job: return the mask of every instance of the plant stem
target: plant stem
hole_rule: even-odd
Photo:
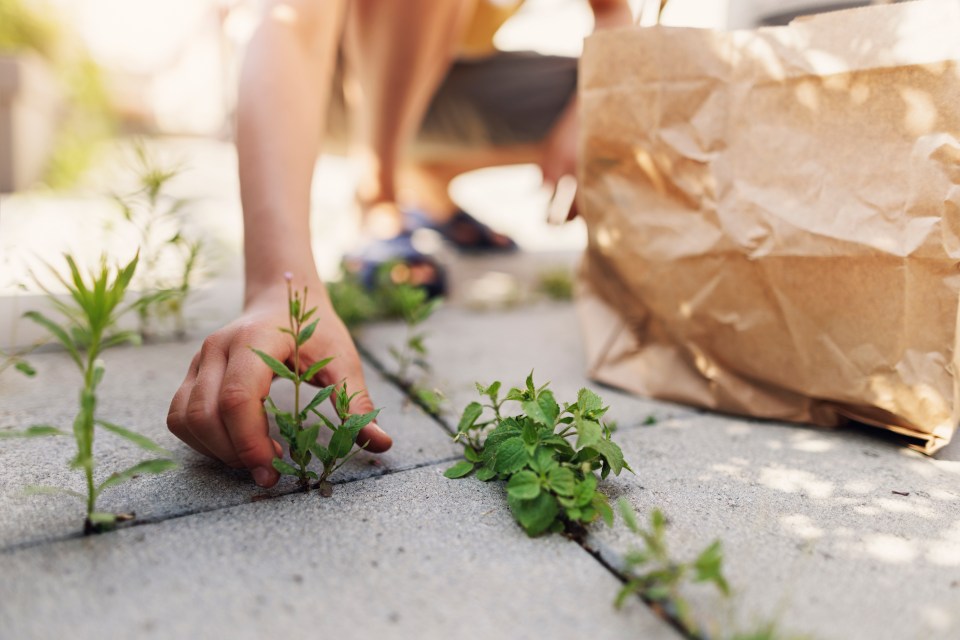
[[[100,332],[93,332],[91,343],[88,348],[86,365],[84,373],[84,387],[81,397],[81,414],[83,418],[79,431],[85,435],[86,447],[78,440],[78,447],[84,459],[84,468],[88,493],[87,502],[87,518],[95,511],[96,497],[93,474],[94,415],[96,408],[96,397],[94,381],[95,363],[100,350]],[[84,410],[83,405],[89,396],[91,405],[89,411]]]

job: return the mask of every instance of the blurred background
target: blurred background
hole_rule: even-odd
[[[218,278],[236,280],[239,270],[241,228],[231,124],[238,75],[245,44],[256,24],[259,0],[0,0],[0,337],[22,311],[16,301],[30,266],[41,260],[56,261],[64,250],[91,261],[104,252],[122,258],[136,249],[137,228],[125,228],[115,200],[138,191],[145,166],[175,168],[163,186],[174,200],[187,202],[180,219],[184,234],[204,238],[203,266],[210,288]],[[577,224],[554,229],[543,222],[548,196],[541,188],[539,171],[534,165],[479,171],[456,181],[453,194],[463,207],[517,239],[523,249],[573,257],[585,244],[584,230]],[[531,49],[577,56],[593,22],[586,0],[530,0],[498,33],[495,41],[501,49]],[[324,155],[320,160],[314,190],[315,247],[322,276],[335,278],[341,254],[354,235],[353,195],[356,173],[349,159]],[[664,24],[708,28],[737,28],[784,23],[797,14],[867,3],[776,0],[671,0],[663,13]],[[655,21],[659,0],[632,0],[643,25]],[[210,297],[210,310],[238,304],[236,285],[229,299]]]

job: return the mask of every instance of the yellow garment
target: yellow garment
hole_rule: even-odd
[[[461,41],[460,48],[460,55],[466,57],[481,57],[493,53],[495,49],[493,41],[496,33],[505,22],[519,10],[523,0],[479,0],[472,18]]]

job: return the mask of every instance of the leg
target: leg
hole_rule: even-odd
[[[362,93],[359,118],[361,145],[369,170],[358,195],[367,209],[364,222],[369,231],[381,237],[396,235],[402,229],[403,221],[396,207],[396,176],[398,160],[419,127],[431,99],[453,60],[460,35],[472,13],[475,0],[405,0],[401,2],[384,2],[376,0],[354,0],[350,4],[345,35],[345,47],[350,71],[355,75]]]

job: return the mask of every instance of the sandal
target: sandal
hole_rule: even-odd
[[[430,229],[435,231],[462,253],[509,253],[517,250],[517,244],[509,237],[494,230],[459,208],[448,221],[441,223],[437,223],[430,219],[425,213],[416,210],[404,212],[408,228],[412,231],[422,228]]]
[[[446,294],[446,273],[442,266],[431,256],[417,250],[412,243],[412,232],[406,231],[392,238],[370,240],[357,250],[346,255],[343,260],[345,269],[356,276],[367,289],[372,291],[384,282],[385,278],[396,284],[407,284],[422,288],[426,291],[429,298],[441,297]]]

